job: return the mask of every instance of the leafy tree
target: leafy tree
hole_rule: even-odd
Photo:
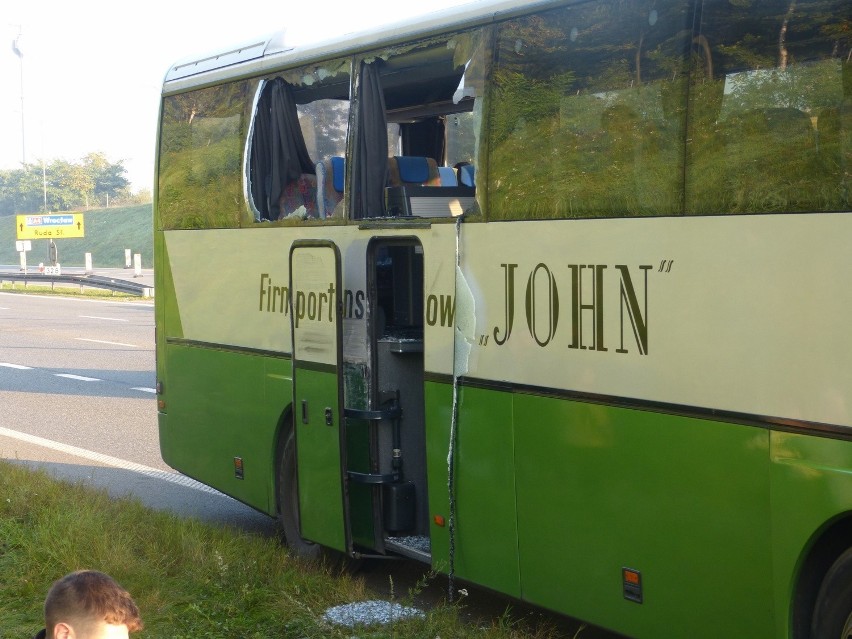
[[[125,170],[121,162],[117,163],[110,163],[103,153],[89,153],[83,160],[83,166],[92,181],[92,192],[96,201],[100,203],[105,203],[110,199],[114,200],[129,196],[129,182],[124,176]]]
[[[43,212],[69,210],[109,202],[129,201],[131,197],[128,181],[125,176],[126,170],[122,161],[111,163],[103,153],[89,153],[79,162],[56,159],[43,163],[28,163],[17,169],[0,171],[0,215]]]

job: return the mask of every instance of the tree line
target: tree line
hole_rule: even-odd
[[[75,162],[57,159],[42,163],[27,163],[16,169],[0,170],[0,215],[61,211],[149,202],[152,196],[148,190],[132,195],[123,160],[111,163],[103,153],[94,152]]]

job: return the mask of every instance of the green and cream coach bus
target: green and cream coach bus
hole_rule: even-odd
[[[296,48],[277,36],[170,67],[162,91],[155,204],[156,324],[159,428],[163,459],[174,468],[280,520],[288,542],[299,553],[331,548],[354,557],[405,556],[455,577],[637,638],[852,638],[852,283],[852,3],[847,0],[502,0],[467,4],[418,21]]]

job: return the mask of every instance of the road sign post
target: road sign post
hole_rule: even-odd
[[[31,241],[26,240],[24,241],[16,241],[16,250],[20,255],[20,270],[25,273],[27,273],[26,252],[30,251],[32,247]]]

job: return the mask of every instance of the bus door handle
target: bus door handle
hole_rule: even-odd
[[[333,412],[331,407],[326,407],[325,410],[325,422],[327,426],[333,426],[334,421],[333,420]]]
[[[301,403],[302,423],[307,424],[309,423],[308,410],[308,403],[306,399],[303,399]]]

